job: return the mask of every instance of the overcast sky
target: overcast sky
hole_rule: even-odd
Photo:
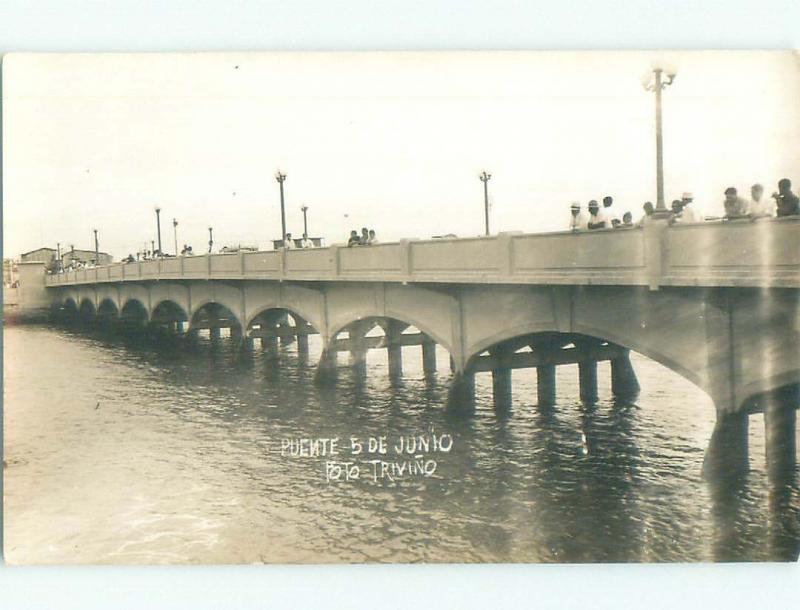
[[[711,53],[501,53],[338,53],[115,55],[6,55],[3,84],[4,196],[4,255],[9,257],[44,245],[93,249],[92,228],[99,228],[100,248],[120,258],[155,239],[155,206],[161,206],[164,250],[173,251],[172,218],[178,221],[178,240],[202,252],[207,246],[207,226],[214,226],[215,248],[238,243],[265,246],[280,235],[279,189],[273,173],[284,171],[288,230],[302,234],[301,204],[309,205],[309,232],[332,243],[345,240],[350,228],[371,227],[383,241],[448,233],[466,236],[483,233],[483,190],[477,174],[490,170],[491,230],[550,231],[567,227],[569,203],[613,195],[618,214],[630,209],[638,219],[643,201],[655,199],[654,99],[642,86],[642,78],[655,63],[676,69],[678,78],[664,93],[666,201],[693,191],[697,207],[707,214],[722,214],[723,190],[732,184],[746,196],[753,181],[763,182],[770,194],[782,176],[800,184],[800,65],[797,54],[761,52]]]

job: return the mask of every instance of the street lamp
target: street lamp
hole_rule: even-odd
[[[209,234],[208,251],[209,255],[212,251],[213,241],[213,228],[209,226],[208,229]]]
[[[175,251],[175,255],[178,256],[178,249],[177,230],[178,222],[174,217],[173,220],[174,241]]]
[[[93,229],[94,234],[95,248],[95,265],[99,265],[99,250],[98,233],[98,229],[94,228],[96,229]]]
[[[654,79],[651,83],[648,76],[648,82],[643,83],[645,90],[655,92],[656,147],[657,181],[657,203],[655,213],[659,216],[665,216],[669,213],[665,205],[664,190],[663,161],[662,111],[662,91],[674,81],[676,73],[672,71],[666,72],[661,68],[653,68]]]
[[[161,211],[160,207],[155,207],[155,209],[157,220],[157,229],[158,251],[160,257],[162,254],[162,247],[160,227],[160,211]]]
[[[303,214],[304,235],[308,236],[307,221],[307,216],[308,206],[304,205],[300,207]]]
[[[479,179],[483,182],[484,186],[485,219],[485,234],[487,237],[490,233],[489,228],[489,210],[488,187],[488,181],[491,179],[492,175],[484,170],[479,176]]]
[[[281,235],[281,244],[285,238],[286,234],[285,208],[284,205],[284,189],[283,185],[286,178],[286,174],[282,173],[279,169],[276,173],[275,178],[280,186],[281,217],[282,234]]]

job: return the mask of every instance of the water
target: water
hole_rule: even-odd
[[[434,383],[424,380],[419,347],[402,349],[406,374],[400,383],[389,380],[385,350],[370,351],[365,381],[342,368],[335,388],[314,387],[312,367],[300,365],[293,347],[284,351],[278,368],[259,352],[238,357],[225,339],[216,347],[203,343],[192,351],[44,326],[22,326],[5,328],[5,556],[13,563],[485,562],[682,561],[785,560],[797,558],[800,493],[796,482],[770,490],[764,470],[763,418],[750,417],[751,473],[736,487],[705,483],[700,476],[704,451],[713,427],[714,410],[710,399],[693,385],[643,357],[632,355],[643,390],[634,405],[611,401],[608,365],[599,365],[600,403],[588,410],[577,401],[577,367],[558,367],[558,406],[547,411],[537,409],[534,371],[513,371],[514,409],[510,417],[498,420],[491,407],[490,376],[477,376],[477,411],[473,418],[454,417],[443,410],[449,377],[446,352],[438,351],[439,373]],[[312,438],[385,436],[390,443],[402,435],[431,434],[450,435],[454,443],[448,453],[427,454],[437,462],[434,475],[375,480],[366,473],[359,480],[326,482],[325,458],[298,458],[280,453],[287,439]],[[311,337],[311,362],[320,349]]]

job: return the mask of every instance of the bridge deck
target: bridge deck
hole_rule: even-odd
[[[614,229],[579,233],[561,232],[542,234],[502,233],[497,236],[454,239],[410,240],[352,248],[337,246],[304,250],[282,250],[169,258],[131,263],[120,263],[47,276],[46,286],[161,280],[269,280],[420,282],[453,283],[611,285],[694,286],[800,287],[800,217],[783,218],[668,226],[665,221],[654,221],[644,228]]]

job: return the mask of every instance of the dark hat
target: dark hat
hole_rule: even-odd
[[[737,189],[734,187],[728,187],[725,191],[724,195],[737,195]]]

